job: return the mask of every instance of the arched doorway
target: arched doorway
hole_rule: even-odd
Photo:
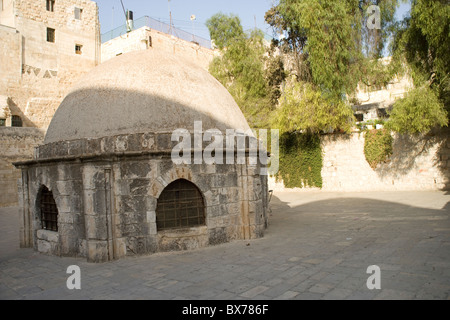
[[[157,226],[158,231],[188,228],[198,227],[206,225],[205,209],[205,205],[203,197],[199,189],[192,183],[184,179],[180,179],[167,186],[161,194],[157,204],[156,214]]]

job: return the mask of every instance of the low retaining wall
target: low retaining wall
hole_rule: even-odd
[[[450,186],[450,129],[444,129],[425,136],[413,137],[406,135],[394,135],[393,154],[388,163],[380,164],[375,170],[370,167],[365,158],[364,151],[365,138],[363,133],[353,133],[349,135],[337,134],[325,135],[321,137],[324,166],[322,170],[323,186],[322,190],[329,191],[379,191],[408,190],[447,190]],[[287,190],[280,182],[276,183],[274,178],[270,178],[269,183],[271,189],[279,191]]]

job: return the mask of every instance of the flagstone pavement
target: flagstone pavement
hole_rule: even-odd
[[[90,264],[83,259],[52,257],[39,254],[31,249],[19,249],[18,232],[18,208],[0,208],[0,299],[57,299],[82,300],[86,299],[205,300],[266,300],[349,299],[353,300],[428,299],[450,300],[450,192],[402,192],[334,193],[315,191],[302,192],[276,193],[271,202],[270,225],[263,239],[247,241],[235,241],[228,244],[186,252],[167,253],[141,257],[131,257],[106,264]],[[68,277],[67,268],[72,265],[80,266],[81,273],[81,290],[68,290],[66,284]],[[381,290],[369,290],[367,268],[373,265],[379,266],[381,273]]]

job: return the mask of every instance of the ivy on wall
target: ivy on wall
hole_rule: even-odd
[[[393,152],[393,142],[394,140],[389,130],[383,129],[379,130],[375,130],[367,131],[365,135],[365,142],[364,151],[366,159],[370,166],[374,169],[381,163],[387,162],[389,158]]]
[[[286,188],[295,188],[316,187],[321,188],[323,183],[321,174],[323,163],[322,150],[319,135],[315,135],[295,133],[284,133],[280,138],[280,167],[277,179],[278,181],[282,180]]]

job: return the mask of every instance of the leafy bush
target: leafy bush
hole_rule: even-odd
[[[426,133],[435,127],[439,127],[448,126],[448,122],[447,113],[442,102],[439,99],[433,90],[428,87],[423,87],[414,89],[406,94],[405,98],[397,101],[390,115],[390,120],[387,124],[387,128],[393,131],[398,132],[403,134],[407,133],[409,134]]]
[[[282,179],[286,188],[292,188],[315,187],[321,188],[323,183],[321,174],[323,163],[323,159],[320,138],[318,135],[313,135],[294,133],[285,133],[281,136],[280,143],[280,166],[278,180]]]
[[[367,131],[365,137],[365,144],[364,151],[366,159],[370,166],[374,169],[381,163],[386,162],[393,153],[393,138],[388,130],[384,129],[379,130],[375,130]]]
[[[322,132],[329,132],[335,130],[342,130],[349,132],[354,122],[354,116],[351,107],[341,100],[333,100],[324,98],[320,91],[316,90],[310,83],[298,82],[293,78],[287,83],[280,100],[280,107],[277,111],[277,115],[274,119],[273,125],[284,132],[291,132],[300,131],[310,134],[316,134]]]

